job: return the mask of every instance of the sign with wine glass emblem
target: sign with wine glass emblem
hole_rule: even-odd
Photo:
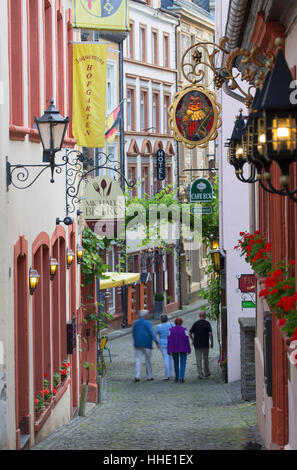
[[[212,202],[213,200],[213,189],[212,185],[207,179],[203,178],[198,178],[191,184],[190,193],[190,201],[191,203],[195,203]]]
[[[89,226],[94,232],[103,236],[111,236],[115,233],[115,229],[118,225],[118,224],[123,222],[125,215],[125,199],[119,183],[109,176],[98,176],[90,180],[86,185],[83,203],[83,210],[84,218]]]

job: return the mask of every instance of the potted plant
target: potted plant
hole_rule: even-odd
[[[223,354],[218,361],[220,368],[221,368],[221,372],[222,378],[224,382],[227,382],[227,359],[225,355]]]
[[[61,376],[59,372],[55,372],[57,373],[54,373],[53,378],[53,385],[55,389],[59,389],[57,388],[60,386],[61,380]]]
[[[87,370],[87,381],[81,385],[81,394],[79,408],[79,413],[78,411],[79,416],[85,416],[85,411],[87,399],[88,390],[89,376],[89,371],[94,369],[94,363],[86,362],[81,366],[86,370]]]
[[[43,411],[45,407],[45,403],[44,401],[43,394],[41,393],[39,393],[35,398],[34,400],[35,410],[36,419],[38,419],[38,418]]]
[[[154,305],[154,318],[159,318],[162,313],[163,313],[164,309],[164,295],[161,293],[157,293],[155,294]]]
[[[65,360],[62,363],[60,370],[60,375],[62,383],[63,382],[66,380],[70,373],[70,363]]]

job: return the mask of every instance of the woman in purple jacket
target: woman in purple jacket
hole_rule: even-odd
[[[175,324],[176,326],[170,329],[170,333],[168,337],[168,346],[167,348],[168,354],[172,354],[174,363],[175,373],[176,378],[175,379],[176,383],[177,381],[184,382],[185,371],[186,367],[187,356],[191,351],[188,333],[186,328],[182,327],[183,320],[180,318],[175,318]]]

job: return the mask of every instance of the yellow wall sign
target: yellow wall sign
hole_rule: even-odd
[[[107,45],[93,44],[73,44],[73,133],[79,146],[100,148],[105,146],[105,125],[106,103],[106,80],[107,58]]]
[[[107,30],[129,31],[129,0],[73,0],[73,27],[77,28]]]

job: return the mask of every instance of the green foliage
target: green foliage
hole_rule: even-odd
[[[213,235],[217,239],[219,239],[219,193],[218,178],[219,177],[215,176],[212,183],[213,187],[213,201],[209,203],[205,203],[204,206],[212,208],[212,214],[204,214],[202,217],[202,241],[208,245],[209,245]]]
[[[155,296],[155,301],[160,301],[160,302],[164,301],[164,295],[161,293],[156,293]]]
[[[208,283],[207,287],[199,292],[199,296],[204,299],[208,301],[206,308],[207,315],[210,320],[218,320],[220,313],[220,308],[219,308],[221,300],[221,291],[220,278],[213,276],[208,279]]]
[[[109,270],[109,266],[104,263],[99,253],[99,252],[107,247],[108,243],[106,239],[102,239],[90,229],[86,226],[83,231],[82,238],[82,245],[84,249],[84,255],[81,262],[81,270],[84,276],[84,284],[82,284],[82,288],[86,284],[92,284],[95,278],[98,277],[105,278],[104,273]]]

